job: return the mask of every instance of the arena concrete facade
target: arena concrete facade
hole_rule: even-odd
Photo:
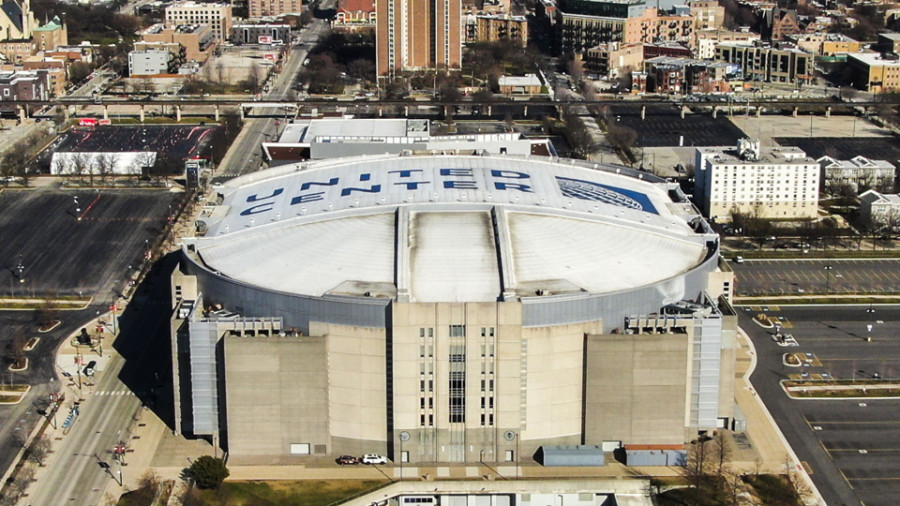
[[[235,179],[221,187],[197,224],[197,237],[184,239],[182,268],[173,275],[173,345],[177,431],[220,439],[233,459],[293,461],[311,455],[376,452],[404,462],[516,462],[546,445],[682,444],[698,432],[726,425],[733,415],[734,317],[727,308],[731,279],[718,271],[719,239],[675,184],[623,167],[544,158],[499,156],[392,155],[350,158],[284,166]]]

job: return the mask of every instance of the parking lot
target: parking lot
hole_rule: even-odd
[[[773,295],[834,294],[887,294],[900,292],[900,261],[891,259],[857,260],[820,259],[800,260],[747,260],[740,264],[732,262],[731,266],[737,275],[736,295],[752,296],[757,295]]]
[[[610,115],[619,124],[635,130],[638,134],[637,147],[718,146],[729,146],[736,145],[738,139],[745,137],[744,133],[730,121],[725,114],[720,114],[715,119],[708,113],[688,114],[682,120],[680,109],[670,105],[647,105],[645,119],[641,118],[641,104],[618,104],[610,107]]]
[[[856,399],[820,400],[791,400],[781,388],[779,381],[797,376],[802,371],[815,378],[861,379],[889,381],[900,378],[900,341],[894,338],[900,331],[900,306],[856,306],[802,307],[755,306],[740,308],[740,324],[753,341],[758,357],[758,364],[751,381],[800,460],[810,472],[810,476],[829,505],[894,505],[900,494],[900,400]],[[783,348],[772,340],[773,329],[763,329],[749,318],[760,313],[779,319],[785,332],[797,338],[798,347]],[[797,368],[783,366],[782,357],[785,352],[798,352],[812,357],[807,366]]]
[[[165,191],[66,191],[43,189],[32,191],[4,191],[0,197],[0,213],[8,218],[0,222],[0,276],[0,293],[16,296],[74,295],[108,297],[113,290],[122,291],[128,274],[139,268],[152,240],[161,232],[177,194]]]
[[[803,150],[809,157],[818,158],[828,155],[840,159],[848,159],[861,155],[868,158],[886,160],[895,163],[900,159],[900,146],[894,137],[844,137],[830,138],[779,137],[775,139],[779,145],[796,146]]]

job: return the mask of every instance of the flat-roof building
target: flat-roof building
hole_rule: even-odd
[[[785,147],[761,148],[758,140],[741,139],[736,147],[700,147],[696,149],[696,169],[694,197],[704,216],[711,219],[729,221],[735,212],[765,218],[814,218],[818,216],[819,164],[798,147]]]
[[[857,88],[874,93],[890,92],[900,90],[900,58],[894,53],[848,53],[847,64],[851,68],[853,84]]]
[[[398,154],[405,152],[453,152],[522,155],[555,156],[556,152],[549,139],[528,139],[518,133],[447,135],[432,135],[429,121],[422,119],[357,119],[331,118],[292,122],[287,125],[277,142],[263,143],[263,151],[274,166],[295,161],[327,159],[361,155]]]
[[[214,33],[216,43],[224,43],[231,32],[232,20],[232,6],[224,3],[200,3],[189,0],[170,4],[165,9],[165,23],[170,26],[187,25],[208,25]]]
[[[376,69],[379,76],[390,75],[399,70],[434,69],[440,68],[447,69],[459,68],[462,60],[462,49],[463,33],[461,0],[435,0],[415,1],[386,0],[376,2]]]

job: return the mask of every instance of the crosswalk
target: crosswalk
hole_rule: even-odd
[[[104,391],[96,391],[91,395],[98,396],[135,396],[135,393],[129,390],[106,390]]]

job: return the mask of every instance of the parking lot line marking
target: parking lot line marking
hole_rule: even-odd
[[[769,306],[771,312],[772,311],[780,311],[780,307],[776,305],[774,306]]]
[[[850,488],[852,490],[854,489],[853,485],[847,477],[842,469],[838,469],[841,475],[847,484]]]
[[[866,453],[866,454],[878,452],[900,452],[900,448],[877,448],[873,449],[869,448],[829,448],[825,448],[829,453],[833,452],[842,453],[846,452],[857,453]]]

